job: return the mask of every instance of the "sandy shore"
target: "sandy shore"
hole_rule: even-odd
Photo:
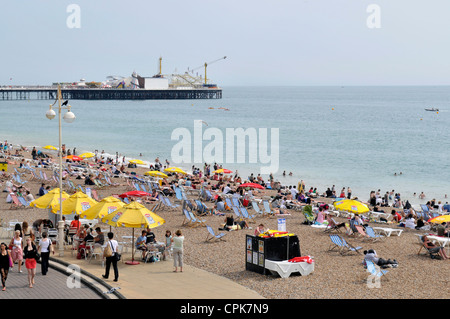
[[[194,228],[183,226],[184,216],[180,209],[171,209],[165,208],[156,212],[166,220],[165,224],[153,230],[158,240],[163,241],[165,231],[181,229],[185,237],[185,262],[190,265],[225,277],[256,291],[264,297],[279,299],[320,299],[324,298],[339,299],[383,298],[390,299],[427,299],[431,298],[446,299],[450,297],[450,260],[433,260],[427,255],[417,253],[420,247],[417,240],[418,230],[404,230],[400,237],[395,236],[373,243],[343,235],[353,246],[361,246],[365,249],[374,248],[380,257],[395,259],[400,263],[398,268],[389,270],[388,274],[381,279],[381,288],[369,288],[366,282],[368,275],[361,263],[364,256],[355,254],[344,256],[329,250],[331,242],[328,235],[323,230],[302,224],[304,217],[299,211],[290,211],[291,215],[286,217],[288,231],[297,235],[300,241],[301,254],[313,256],[315,263],[315,271],[309,276],[295,276],[285,279],[274,276],[265,276],[245,270],[245,235],[254,233],[254,228],[260,223],[271,229],[277,229],[277,218],[257,217],[255,223],[249,223],[252,228],[227,233],[225,241],[213,243],[204,242],[208,234],[205,227]],[[31,223],[37,219],[47,217],[47,210],[32,208],[11,209],[6,202],[7,192],[0,192],[0,219],[4,222],[14,219]],[[124,179],[113,179],[123,185],[96,189],[102,199],[113,194],[120,194],[128,190]],[[207,224],[212,226],[216,233],[223,222],[224,216],[204,216]],[[24,185],[36,196],[41,182],[30,180],[31,174],[26,172],[22,179],[30,181]],[[116,236],[131,235],[131,229],[115,228]],[[8,174],[13,173],[18,164],[8,166]],[[141,175],[147,168],[131,169]],[[5,190],[4,179],[1,183],[1,189]],[[83,180],[71,179],[80,184]],[[102,228],[110,228],[104,224],[100,224]],[[346,221],[338,216],[337,221]],[[29,153],[23,152],[25,156],[29,157]],[[266,190],[267,195],[273,194]],[[47,169],[47,175],[52,175]]]

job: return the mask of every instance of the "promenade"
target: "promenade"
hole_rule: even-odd
[[[100,260],[92,259],[93,260],[78,259],[66,248],[64,256],[59,258],[58,253],[51,257],[49,273],[44,277],[40,272],[40,264],[38,264],[34,288],[29,288],[27,282],[27,271],[24,265],[22,269],[24,273],[18,273],[17,264],[9,274],[6,291],[0,291],[0,299],[91,299],[110,298],[114,295],[105,293],[112,288],[116,288],[119,298],[126,299],[258,299],[262,298],[259,294],[228,279],[185,264],[182,272],[174,273],[172,260],[161,261],[153,263],[147,263],[141,262],[136,265],[129,265],[121,261],[118,263],[119,271],[119,282],[113,282],[113,275],[111,267],[110,279],[103,280],[104,268]],[[69,288],[66,281],[71,272],[66,274],[54,268],[57,267],[63,271],[69,267],[67,265],[80,267],[83,273],[88,273],[83,277],[88,279],[90,283],[82,283],[79,288]],[[124,254],[125,261],[131,259],[130,253]],[[97,287],[99,283],[105,283],[108,285]]]

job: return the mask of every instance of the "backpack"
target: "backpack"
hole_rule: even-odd
[[[111,257],[113,252],[112,251],[111,245],[106,245],[105,249],[104,247],[104,253],[103,251],[104,257]]]

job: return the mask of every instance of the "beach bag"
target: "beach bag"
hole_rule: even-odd
[[[111,245],[107,245],[105,248],[103,254],[104,252],[104,257],[111,257],[113,252],[112,251]]]

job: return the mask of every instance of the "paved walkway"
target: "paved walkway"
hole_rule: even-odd
[[[228,279],[187,265],[183,266],[183,272],[173,273],[173,260],[167,260],[154,263],[147,263],[141,262],[137,265],[128,265],[122,261],[118,263],[119,271],[119,282],[113,282],[113,273],[111,268],[110,278],[104,281],[112,287],[121,287],[117,291],[128,299],[259,299],[263,298],[259,294]],[[78,265],[83,270],[99,278],[104,274],[104,268],[99,260],[92,259],[90,262],[83,259],[80,260],[71,255],[70,250],[66,250],[64,257],[59,257],[55,254],[55,259],[60,259],[66,263]],[[129,256],[125,256],[125,260],[129,260]]]
[[[50,268],[46,276],[43,276],[40,272],[40,264],[37,264],[35,283],[33,288],[29,288],[28,283],[27,270],[23,264],[22,269],[23,273],[19,273],[17,265],[14,266],[13,270],[10,269],[6,283],[6,291],[0,291],[0,299],[83,299],[101,299],[102,297],[89,287],[83,284],[80,284],[79,288],[70,288],[67,284],[67,275],[64,274],[54,269]]]

